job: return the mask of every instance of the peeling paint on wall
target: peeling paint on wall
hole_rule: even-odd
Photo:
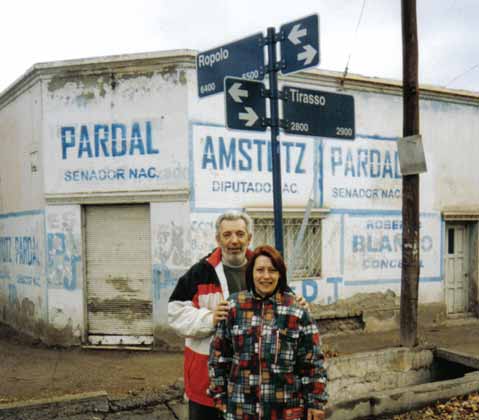
[[[157,246],[155,248],[156,255],[154,255],[154,259],[160,261],[161,265],[181,266],[188,258],[185,239],[186,235],[184,226],[180,225],[174,221],[172,221],[168,224],[162,224],[157,226],[156,242]]]
[[[68,290],[73,290],[79,287],[79,279],[81,275],[81,252],[80,237],[79,233],[74,233],[74,227],[75,219],[74,212],[66,212],[62,214],[54,213],[49,212],[47,216],[47,227],[48,231],[47,235],[48,257],[47,273],[48,284],[50,288],[64,288]],[[54,232],[56,229],[61,231]]]
[[[0,310],[3,314],[4,321],[18,329],[32,334],[32,325],[39,320],[44,318],[47,310],[44,300],[45,288],[45,250],[43,245],[45,241],[44,216],[43,211],[31,211],[20,213],[12,213],[0,216],[0,301],[3,306]]]
[[[83,267],[81,237],[81,219],[80,206],[74,205],[67,205],[63,206],[49,206],[46,211],[47,247],[48,254],[47,263],[48,303],[48,322],[57,330],[70,332],[76,341],[80,337],[83,326]]]

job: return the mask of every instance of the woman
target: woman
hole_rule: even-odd
[[[247,290],[230,296],[228,318],[219,324],[210,349],[209,365],[210,385],[209,393],[213,397],[216,407],[223,412],[227,420],[254,420],[258,419],[271,420],[324,420],[323,407],[327,400],[325,386],[327,377],[323,364],[324,359],[320,347],[320,338],[318,330],[308,311],[300,307],[287,285],[285,264],[279,252],[266,244],[255,249],[246,269]]]

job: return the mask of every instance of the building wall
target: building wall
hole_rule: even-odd
[[[347,140],[280,135],[282,154],[283,207],[304,208],[311,194],[316,208],[328,208],[331,212],[323,221],[323,272],[321,278],[312,278],[295,284],[296,291],[312,302],[326,304],[351,297],[358,293],[367,293],[393,291],[400,295],[402,181],[396,143],[402,135],[402,97],[399,89],[385,91],[361,88],[339,89],[323,78],[323,84],[297,76],[282,84],[339,92],[355,96],[356,140]],[[267,160],[261,154],[259,143],[269,141],[269,133],[256,133],[228,130],[223,127],[224,95],[216,95],[200,100],[196,98],[196,86],[193,82],[190,89],[190,115],[192,158],[192,192],[191,196],[192,218],[195,222],[212,223],[219,209],[226,207],[239,208],[272,207],[272,195],[265,185],[272,182]],[[443,100],[421,99],[421,128],[429,171],[421,176],[421,264],[420,299],[422,303],[443,301],[442,270],[442,229],[441,212],[446,205],[478,207],[477,192],[467,191],[463,194],[453,175],[447,175],[450,187],[438,184],[438,166],[448,173],[451,156],[451,132],[460,135],[463,146],[459,152],[461,164],[454,163],[451,167],[460,166],[463,174],[469,173],[468,186],[474,185],[473,163],[465,150],[475,150],[474,132],[476,107]],[[448,187],[454,189],[457,200],[446,193]],[[228,152],[236,153],[230,162]]]
[[[45,331],[47,316],[47,299],[45,269],[45,223],[43,177],[43,169],[41,163],[41,123],[42,115],[41,84],[31,80],[20,89],[14,89],[0,98],[0,319],[23,331],[34,332],[39,336]]]
[[[44,206],[43,169],[41,163],[41,135],[42,107],[41,86],[39,82],[31,82],[21,90],[14,90],[10,95],[6,95],[0,98],[0,154],[1,158],[0,171],[0,213],[6,214],[28,210],[37,210]]]
[[[79,343],[84,329],[84,294],[86,290],[83,278],[84,259],[81,226],[81,209],[79,205],[51,205],[46,207],[46,246],[47,254],[46,258],[47,296],[48,308],[47,321],[55,335],[55,341],[65,343]]]
[[[168,349],[167,301],[178,279],[190,265],[215,247],[215,219],[224,209],[272,209],[271,161],[268,157],[269,134],[228,130],[224,126],[224,94],[198,99],[195,72],[190,63],[165,57],[149,60],[77,62],[78,67],[54,64],[34,89],[41,99],[28,90],[0,111],[1,154],[19,139],[29,140],[14,152],[17,163],[39,144],[39,172],[32,175],[24,161],[17,168],[3,157],[0,171],[3,205],[0,221],[0,236],[13,239],[0,241],[0,298],[7,323],[14,319],[11,310],[27,299],[35,304],[30,319],[40,320],[53,330],[39,334],[58,342],[85,342],[87,328],[85,250],[82,205],[139,202],[150,203],[153,319],[156,345]],[[382,293],[392,290],[399,296],[401,272],[401,178],[396,144],[402,133],[402,99],[399,87],[385,82],[353,81],[340,88],[337,78],[314,71],[282,79],[281,84],[350,94],[355,97],[356,133],[355,141],[281,135],[283,202],[285,209],[304,209],[311,197],[315,209],[328,209],[322,221],[322,275],[293,282],[292,287],[309,301],[323,306],[349,300],[361,293],[380,301]],[[421,176],[421,251],[420,304],[444,304],[444,223],[443,210],[479,211],[478,176],[475,170],[477,120],[477,105],[466,97],[428,92],[421,99],[421,129],[429,172]],[[18,237],[35,237],[39,264],[26,267],[15,262],[16,255],[7,245]],[[18,131],[7,131],[29,105],[36,120],[26,120]],[[17,280],[22,276],[32,277],[30,288]],[[45,189],[22,190],[36,182]]]
[[[149,191],[187,186],[186,168],[187,160],[187,149],[183,139],[187,137],[185,79],[183,70],[171,66],[136,69],[132,66],[127,70],[106,70],[102,68],[85,75],[61,72],[49,80],[45,80],[43,134],[44,148],[50,152],[45,157],[45,179],[46,195],[64,195],[83,193]]]
[[[45,214],[43,210],[29,211],[10,213],[0,215],[0,320],[14,326],[19,330],[41,336],[46,332],[48,313],[48,296],[45,278],[46,268],[45,263],[46,259],[45,238]]]

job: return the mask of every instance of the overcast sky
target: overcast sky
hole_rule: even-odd
[[[265,32],[268,26],[276,27],[313,13],[320,15],[320,29],[321,69],[343,71],[350,55],[349,72],[362,75],[401,79],[401,23],[400,0],[80,0],[2,0],[0,32],[2,57],[0,71],[0,92],[35,63],[86,57],[176,49],[206,50],[260,31]],[[420,56],[420,82],[453,88],[479,91],[479,0],[417,0]]]

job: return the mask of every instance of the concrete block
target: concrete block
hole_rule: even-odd
[[[468,354],[462,353],[461,352],[448,350],[448,349],[439,348],[435,350],[436,357],[441,358],[446,360],[464,365],[470,367],[474,369],[479,369],[479,357]]]
[[[456,396],[468,394],[479,390],[479,372],[472,372],[459,379],[435,382],[395,389],[382,392],[376,392],[364,394],[362,396],[339,401],[334,401],[328,404],[328,420],[349,420],[374,416],[380,416],[394,414],[422,407],[439,400],[446,400]]]

